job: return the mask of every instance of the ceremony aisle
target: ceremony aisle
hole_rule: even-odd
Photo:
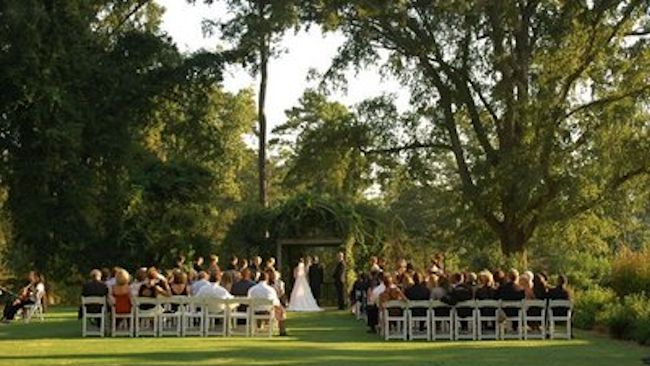
[[[276,337],[272,339],[220,338],[158,338],[154,339],[102,338],[80,338],[80,323],[74,309],[52,309],[44,323],[14,324],[0,327],[0,365],[152,365],[337,365],[391,365],[395,366],[426,365],[468,366],[473,365],[500,366],[520,364],[546,366],[639,365],[642,357],[650,352],[632,343],[612,340],[604,336],[579,332],[575,340],[541,341],[422,342],[385,342],[372,334],[367,334],[365,326],[346,313],[330,311],[319,313],[291,313],[288,323],[290,337]]]

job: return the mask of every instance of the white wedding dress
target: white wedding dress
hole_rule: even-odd
[[[299,265],[295,268],[294,273],[295,280],[292,292],[290,298],[290,302],[287,310],[294,312],[312,312],[323,311],[318,305],[312,293],[307,279],[305,267],[304,263],[299,263]]]

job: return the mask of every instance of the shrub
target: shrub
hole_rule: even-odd
[[[586,329],[592,329],[596,323],[597,316],[602,312],[606,305],[616,302],[616,296],[612,290],[599,287],[595,287],[591,289],[583,291],[577,293],[574,305],[575,306],[574,317],[574,325],[579,328]]]
[[[625,297],[622,302],[615,302],[605,306],[604,310],[597,316],[597,322],[601,322],[607,326],[611,335],[616,338],[625,339],[632,339],[642,344],[650,344],[650,299],[643,294],[633,294]]]
[[[612,264],[611,286],[617,294],[621,297],[632,294],[637,294],[644,293],[650,294],[650,266],[647,264],[650,263],[650,246],[640,251],[634,251],[626,247],[622,248],[617,255]]]

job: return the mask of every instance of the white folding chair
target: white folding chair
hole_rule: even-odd
[[[134,297],[135,317],[135,337],[146,336],[151,336],[155,337],[158,336],[158,317],[161,312],[161,308],[158,299],[145,297]],[[145,306],[145,310],[141,308]]]
[[[82,307],[82,337],[95,336],[104,337],[106,313],[106,298],[102,296],[94,297],[81,297]],[[99,312],[88,312],[88,306],[99,308]],[[97,321],[98,325],[92,326],[93,320]]]
[[[476,340],[477,335],[476,322],[476,302],[472,300],[464,301],[457,303],[454,307],[454,326],[455,340],[462,340],[466,339],[471,340]]]
[[[408,306],[406,301],[387,301],[383,306],[382,313],[384,338],[385,340],[396,339],[407,340]]]
[[[501,339],[514,339],[523,340],[523,301],[501,301],[502,318],[500,324],[500,333]]]
[[[272,300],[266,299],[251,299],[251,333],[252,337],[262,333],[261,325],[267,324],[267,331],[265,332],[269,338],[272,337],[274,328],[275,316],[275,309]]]
[[[227,319],[228,313],[226,304],[226,300],[222,299],[204,299],[205,329],[205,336],[220,336],[225,337],[227,334]]]
[[[408,336],[410,340],[419,339],[431,340],[431,335],[430,329],[431,327],[431,322],[430,301],[426,300],[422,301],[408,301]]]
[[[523,323],[524,339],[546,339],[546,300],[525,300],[523,307]]]
[[[158,317],[159,325],[158,335],[162,337],[167,336],[172,336],[181,337],[183,328],[182,324],[184,312],[184,308],[187,301],[187,296],[172,296],[170,297],[161,299],[160,303],[162,310]]]
[[[498,317],[500,306],[499,300],[480,300],[476,302],[477,312],[477,322],[478,340],[491,339],[495,340],[499,338],[499,321]]]
[[[243,336],[247,337],[251,335],[251,305],[251,299],[247,298],[236,298],[228,301],[230,311],[229,312],[229,322],[228,335],[237,336]]]
[[[205,336],[205,328],[204,330],[205,318],[204,310],[205,308],[203,299],[190,297],[183,308],[182,313],[182,332],[183,336]]]
[[[22,310],[22,318],[25,323],[29,323],[34,316],[38,316],[38,317],[41,322],[44,321],[43,299],[45,294],[44,291],[38,291],[35,295],[35,300],[33,304],[25,305]]]
[[[550,339],[560,338],[571,339],[572,335],[572,313],[573,305],[571,301],[567,300],[549,300],[548,305],[548,318]],[[564,332],[558,332],[557,329],[558,323],[566,325]]]
[[[453,307],[441,301],[433,300],[430,304],[431,313],[430,317],[431,321],[431,340],[440,340],[442,339],[453,340],[454,334],[454,316]]]
[[[111,336],[114,337],[122,336],[133,337],[134,325],[134,313],[135,307],[132,303],[131,310],[129,313],[116,313],[115,306],[111,306]]]

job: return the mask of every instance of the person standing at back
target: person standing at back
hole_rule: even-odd
[[[337,255],[338,262],[333,275],[334,283],[336,290],[337,302],[339,310],[344,310],[345,306],[345,300],[344,289],[346,268],[345,267],[345,255],[340,251]]]
[[[321,265],[318,257],[314,256],[311,266],[309,266],[308,273],[309,286],[310,286],[312,293],[318,305],[320,306],[321,288],[323,281],[324,273],[323,266]]]

